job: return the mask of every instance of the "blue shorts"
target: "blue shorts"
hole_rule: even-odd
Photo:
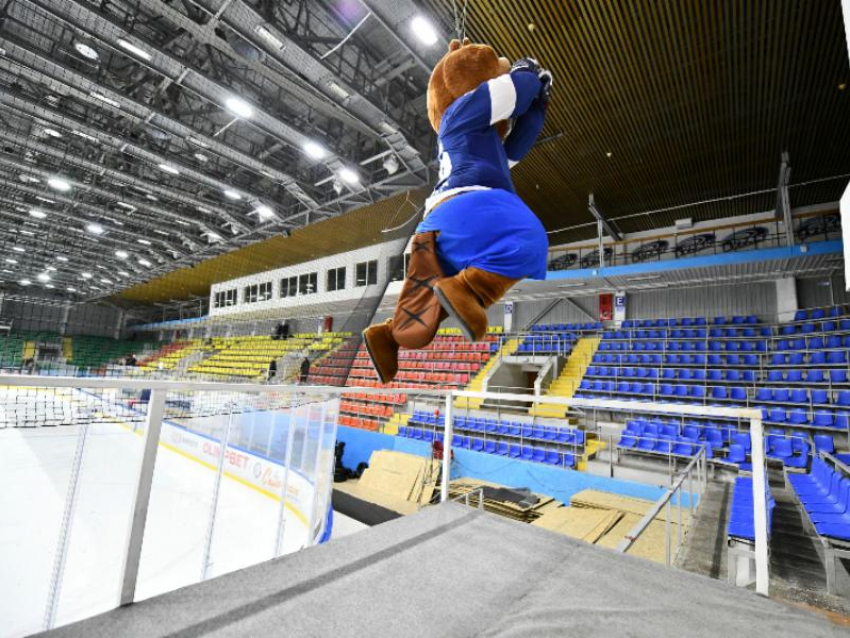
[[[480,191],[471,191],[456,196],[441,204],[418,225],[417,232],[439,231],[437,242],[437,255],[445,274],[449,277],[468,267],[473,267],[514,279],[532,278],[546,280],[548,239],[542,223],[517,195],[501,189]]]

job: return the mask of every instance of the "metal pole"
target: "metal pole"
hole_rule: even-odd
[[[449,497],[449,491],[453,429],[453,402],[454,392],[450,392],[446,395],[445,408],[445,415],[443,453],[442,475],[441,492],[441,502],[446,502]]]
[[[215,523],[222,479],[228,443],[232,425],[233,410],[234,406],[231,402],[226,428],[223,436],[219,444],[220,446],[217,462],[216,475],[213,487],[213,491],[202,557],[202,564],[201,581],[205,580],[209,577],[211,549],[214,535]]]
[[[693,475],[692,471],[688,471],[688,478],[689,506],[689,510],[692,517],[693,515],[694,511],[693,494],[694,496],[693,485]]]
[[[131,604],[134,600],[149,502],[167,391],[163,389],[154,389],[151,393],[147,416],[143,455],[133,499],[134,508],[121,574],[122,584],[119,605]]]
[[[79,432],[66,493],[65,505],[60,526],[60,530],[49,588],[47,605],[44,618],[43,627],[46,631],[54,626],[60,595],[76,502],[79,490],[80,478],[90,422],[85,420]]]
[[[318,493],[319,471],[321,465],[322,447],[324,436],[326,406],[323,401],[321,405],[319,420],[320,425],[318,435],[316,457],[313,470],[314,478],[314,485],[313,483],[314,492],[312,502],[310,521],[308,531],[307,546],[314,546],[316,539],[315,529],[316,527],[316,519],[318,507]]]
[[[671,562],[671,519],[672,515],[671,506],[671,502],[669,499],[666,504],[665,513],[666,513],[665,530],[666,541],[665,554],[666,566],[670,568]]]
[[[750,424],[751,442],[751,455],[753,467],[753,494],[755,539],[756,577],[756,592],[764,596],[769,596],[769,582],[767,512],[765,457],[763,443],[763,431],[762,420],[760,416],[752,419]]]
[[[288,495],[288,488],[294,432],[297,422],[295,415],[296,410],[290,407],[290,416],[288,426],[287,439],[284,466],[284,474],[278,518],[278,525],[275,546],[275,550],[273,556],[280,556],[283,552],[283,546],[285,531],[285,508]]]

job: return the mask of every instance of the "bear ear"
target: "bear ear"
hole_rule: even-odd
[[[471,44],[471,42],[470,38],[466,37],[464,37],[463,41],[462,46],[467,46]]]
[[[452,39],[449,44],[449,52],[452,52],[458,50],[461,46],[461,42],[456,39]]]

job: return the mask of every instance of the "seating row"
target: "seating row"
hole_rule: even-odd
[[[462,430],[476,431],[488,434],[574,445],[583,445],[585,441],[585,432],[577,428],[541,425],[514,421],[474,417],[456,416],[453,420],[453,427]],[[443,415],[436,419],[434,414],[415,410],[409,422],[426,426],[441,426],[445,423]]]
[[[739,340],[726,341],[720,340],[693,340],[663,341],[659,340],[653,341],[646,340],[634,341],[619,341],[611,340],[600,343],[598,350],[602,352],[610,351],[615,352],[634,352],[638,353],[649,352],[768,352],[767,340]]]
[[[452,444],[454,448],[464,449],[533,462],[566,468],[575,468],[576,459],[574,454],[557,450],[499,442],[474,437],[459,435],[453,435]],[[434,440],[442,441],[442,433],[435,433],[432,429],[401,426],[399,430],[399,436],[430,442]]]
[[[636,320],[625,320],[621,326],[625,328],[640,327],[693,326],[703,326],[708,325],[707,317],[694,317],[692,318],[650,319]],[[745,325],[760,324],[759,319],[756,315],[742,316],[735,315],[731,317],[714,317],[711,322],[712,325]]]
[[[787,478],[800,504],[819,535],[850,542],[850,479],[837,468],[833,468],[824,460],[819,457],[813,460],[811,474],[788,474]]]
[[[727,536],[755,542],[755,535],[753,485],[753,479],[749,477],[736,477],[731,502],[730,514],[727,529]],[[765,475],[765,494],[767,505],[767,520],[768,536],[770,539],[773,519],[773,513],[776,504],[768,483],[767,477]]]

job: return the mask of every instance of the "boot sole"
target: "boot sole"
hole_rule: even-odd
[[[376,375],[378,381],[383,384],[387,384],[389,382],[384,380],[381,374],[374,355],[373,354],[369,344],[369,341],[366,335],[366,331],[365,329],[362,333],[363,340],[372,365],[372,368]]]
[[[448,299],[438,285],[434,287],[434,293],[444,310],[448,313],[450,317],[456,320],[464,337],[470,342],[477,342],[469,326],[463,320],[453,307]]]

